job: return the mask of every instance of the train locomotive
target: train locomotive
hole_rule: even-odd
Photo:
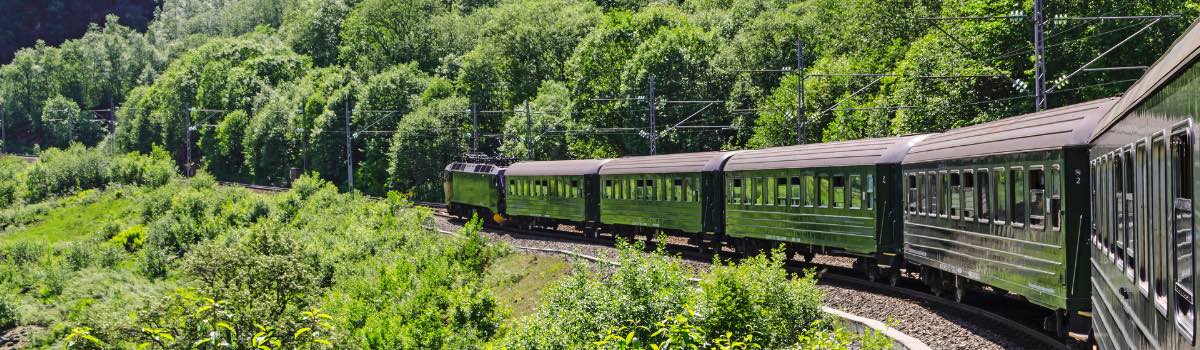
[[[867,277],[896,283],[900,270],[916,272],[934,294],[948,293],[960,302],[970,290],[983,287],[1002,294],[1010,293],[1051,311],[1045,326],[1063,336],[1086,337],[1101,349],[1197,349],[1196,330],[1194,204],[1196,161],[1195,120],[1200,111],[1200,68],[1193,67],[1200,54],[1200,30],[1195,22],[1123,96],[1081,103],[933,134],[723,152],[704,152],[598,160],[519,162],[505,169],[483,164],[455,163],[446,167],[445,186],[449,212],[464,217],[474,215],[526,227],[574,226],[589,237],[669,234],[688,238],[701,250],[729,246],[747,255],[782,246],[786,254],[810,260],[815,253],[851,256]]]

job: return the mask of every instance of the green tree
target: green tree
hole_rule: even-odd
[[[391,140],[389,163],[387,174],[391,180],[390,184],[393,189],[415,193],[417,200],[433,201],[438,200],[442,194],[440,181],[445,165],[456,160],[465,150],[469,149],[467,144],[469,132],[467,117],[463,111],[468,108],[468,101],[460,96],[429,101],[425,101],[410,114],[405,116],[396,127],[396,131]]]

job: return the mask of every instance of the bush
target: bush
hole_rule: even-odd
[[[642,252],[643,242],[629,244],[621,243],[620,266],[608,277],[578,267],[572,276],[545,291],[539,311],[520,322],[505,338],[506,347],[514,349],[544,349],[548,348],[571,349],[591,348],[594,341],[613,328],[623,325],[635,338],[648,339],[654,331],[652,327],[656,322],[684,313],[686,305],[692,297],[693,288],[683,267],[677,259],[668,258],[661,249],[657,253],[648,255]]]
[[[121,231],[110,239],[109,242],[122,246],[126,251],[131,253],[140,250],[146,239],[145,227],[142,225],[135,225]]]
[[[67,245],[64,254],[65,261],[72,271],[77,271],[89,267],[92,263],[94,256],[93,247],[97,245],[90,242],[75,242]]]
[[[15,297],[3,291],[0,295],[0,329],[7,329],[10,327],[15,326],[18,320],[18,316],[15,303],[12,299]]]
[[[171,264],[174,259],[174,254],[162,248],[153,246],[147,249],[143,249],[138,257],[137,266],[139,273],[146,278],[155,279],[166,277],[169,271]]]
[[[39,160],[25,172],[23,190],[21,197],[28,202],[36,202],[51,197],[88,189],[102,188],[110,183],[115,183],[129,185],[162,186],[175,176],[174,164],[167,152],[157,148],[149,157],[133,153],[115,157],[98,148],[88,148],[78,144],[73,144],[65,150],[52,148],[39,153]]]
[[[700,283],[700,299],[697,304],[703,317],[697,321],[702,327],[715,334],[730,333],[740,335],[751,335],[766,348],[778,348],[794,343],[797,335],[825,316],[821,309],[824,302],[824,293],[816,287],[816,283],[811,270],[803,276],[790,276],[783,267],[782,252],[777,250],[775,254],[761,255],[743,260],[736,264],[719,264],[704,275]]]

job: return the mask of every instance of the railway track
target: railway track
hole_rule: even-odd
[[[1068,349],[1065,342],[1037,329],[1025,325],[1034,321],[1022,316],[1011,317],[969,304],[959,303],[942,296],[936,296],[928,292],[910,288],[865,280],[857,270],[834,266],[818,266],[792,260],[786,267],[792,272],[801,273],[806,268],[821,267],[820,279],[851,287],[856,289],[928,302],[944,310],[949,310],[982,326],[990,326],[993,330],[1002,329],[1028,343],[1036,343],[1030,348],[1047,349]],[[489,226],[490,229],[512,234],[537,237],[543,239],[564,242],[606,246],[613,246],[613,239],[604,237],[596,238],[585,237],[577,232],[557,230],[531,230],[508,227]],[[665,242],[667,250],[685,259],[707,263],[712,261],[712,253],[700,253],[696,247],[684,244]],[[461,222],[461,219],[448,214],[444,203],[412,201],[414,205],[433,209],[434,215]],[[564,250],[537,248],[528,248],[530,250],[569,255],[582,259],[609,264],[613,262],[603,258]],[[244,184],[232,182],[220,182],[221,185],[241,187],[260,192],[285,192],[288,188],[269,186]],[[735,259],[740,256],[731,251],[723,250],[718,253],[725,259]]]

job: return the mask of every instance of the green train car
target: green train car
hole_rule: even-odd
[[[506,215],[513,224],[529,228],[538,227],[554,228],[561,224],[575,226],[587,236],[594,237],[598,235],[600,223],[600,189],[599,172],[601,167],[608,160],[566,160],[558,161],[519,162],[508,167],[504,173],[507,184],[506,203]]]
[[[1000,291],[1013,293],[1055,312],[1045,325],[1061,334],[1067,330],[1067,319],[1074,330],[1086,329],[1089,301],[1087,237],[1090,231],[1087,195],[1089,179],[1087,162],[1088,138],[1102,116],[1111,109],[1117,99],[1109,98],[1049,110],[953,130],[930,136],[913,147],[904,160],[905,212],[904,254],[907,260],[920,268],[922,278],[936,295],[951,289],[956,300],[962,301],[968,291],[981,284]]]
[[[1199,349],[1196,339],[1197,305],[1195,298],[1196,285],[1195,204],[1196,174],[1200,167],[1194,155],[1199,149],[1196,140],[1196,125],[1200,112],[1200,70],[1196,63],[1200,54],[1200,23],[1196,21],[1120,100],[1100,123],[1091,140],[1093,147],[1089,156],[1092,176],[1093,229],[1091,237],[1092,338],[1099,349]]]
[[[602,224],[613,233],[630,235],[643,234],[650,236],[660,232],[675,235],[692,237],[694,243],[703,249],[712,241],[723,234],[723,215],[722,166],[736,152],[700,152],[653,156],[629,157],[610,160],[600,169],[601,191],[600,207]]]
[[[504,168],[489,164],[480,164],[456,162],[448,165],[444,170],[443,183],[446,204],[448,213],[464,219],[468,219],[475,215],[484,220],[498,220],[505,211],[505,192],[503,185]]]
[[[726,234],[742,253],[774,248],[782,241],[789,256],[798,253],[810,261],[814,253],[847,255],[860,258],[858,265],[872,280],[884,271],[893,285],[898,280],[902,239],[902,213],[898,210],[901,199],[900,182],[900,164],[910,147],[925,135],[793,146],[744,151],[734,154],[725,165],[725,192]]]

